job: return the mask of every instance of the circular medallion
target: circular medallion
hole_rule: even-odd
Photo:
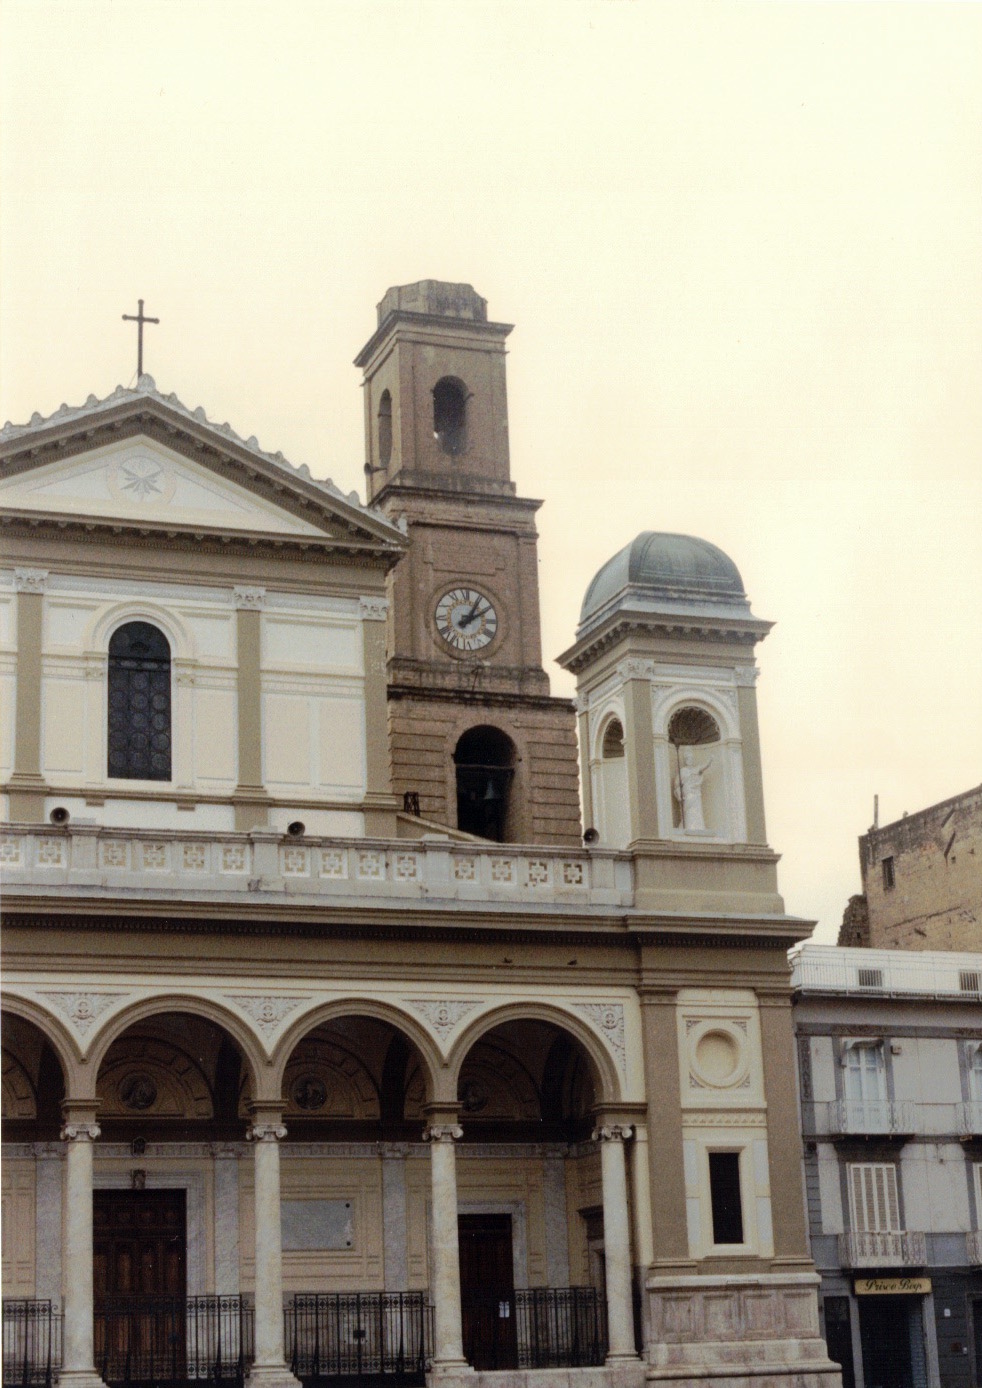
[[[299,1108],[309,1111],[314,1111],[323,1108],[327,1099],[327,1089],[323,1080],[315,1076],[306,1076],[299,1079],[294,1087],[293,1094],[294,1101]]]
[[[128,1075],[120,1086],[120,1099],[125,1107],[135,1111],[146,1111],[153,1106],[157,1098],[157,1089],[156,1085],[151,1077],[143,1073]]]
[[[176,478],[165,464],[149,453],[129,454],[111,465],[108,472],[108,483],[110,492],[119,499],[141,507],[146,507],[170,500],[175,490]]]
[[[467,586],[458,586],[444,593],[437,602],[435,612],[436,629],[442,640],[455,652],[464,653],[480,650],[490,644],[497,632],[498,617],[492,601],[478,590]]]

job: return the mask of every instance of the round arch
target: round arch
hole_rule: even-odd
[[[93,1039],[88,1059],[92,1069],[93,1085],[111,1045],[131,1026],[159,1015],[171,1013],[186,1013],[208,1020],[226,1032],[237,1044],[249,1074],[254,1098],[258,1099],[268,1097],[264,1080],[269,1071],[269,1064],[262,1053],[256,1036],[240,1018],[222,1005],[205,998],[180,994],[165,994],[137,1001],[114,1015]]]
[[[440,1077],[446,1067],[431,1036],[419,1022],[396,1006],[370,998],[346,998],[319,1005],[296,1019],[278,1043],[272,1057],[270,1079],[277,1097],[281,1095],[284,1075],[291,1056],[297,1045],[311,1032],[323,1024],[344,1017],[367,1016],[389,1024],[414,1045],[422,1062],[428,1103],[440,1096]]]
[[[102,655],[107,654],[110,639],[117,629],[131,621],[144,621],[158,627],[167,638],[171,649],[171,660],[195,659],[197,654],[194,640],[189,628],[172,610],[148,602],[144,599],[133,599],[116,604],[96,616],[85,633],[84,647],[87,652]]]
[[[84,1062],[79,1048],[68,1030],[54,1015],[32,1000],[4,992],[3,997],[3,1007],[5,1011],[35,1026],[52,1048],[61,1068],[66,1098],[80,1097],[77,1092],[82,1086],[79,1081],[84,1073]]]
[[[482,1015],[467,1026],[452,1048],[447,1064],[454,1100],[463,1063],[474,1045],[490,1031],[509,1021],[536,1020],[550,1023],[567,1032],[583,1046],[591,1069],[598,1103],[609,1104],[623,1102],[622,1084],[613,1058],[602,1040],[584,1020],[558,1006],[532,1000],[507,1004]]]
[[[688,688],[682,687],[665,691],[655,704],[653,711],[653,727],[655,736],[667,737],[669,725],[674,714],[684,707],[695,707],[707,713],[714,718],[719,728],[721,741],[739,739],[740,733],[735,706],[719,692],[701,688]]]

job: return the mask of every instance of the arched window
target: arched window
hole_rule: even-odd
[[[605,730],[602,743],[602,755],[605,761],[624,757],[624,735],[622,726],[619,720],[615,719],[610,722]]]
[[[108,697],[108,776],[116,779],[171,780],[171,657],[169,644],[162,631],[148,622],[132,621],[114,631],[109,644]]]
[[[509,807],[516,755],[514,745],[505,733],[491,726],[481,726],[468,730],[458,741],[454,754],[456,774],[458,829],[497,842],[505,841],[509,828]]]
[[[445,453],[455,456],[463,453],[466,448],[466,410],[467,392],[461,381],[445,376],[436,385],[433,391],[434,413],[434,436]]]
[[[392,445],[392,396],[387,388],[380,398],[378,414],[378,453],[380,466],[387,467],[391,459]]]

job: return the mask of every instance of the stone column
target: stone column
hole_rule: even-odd
[[[250,1384],[270,1388],[297,1388],[298,1382],[288,1370],[285,1362],[282,1275],[279,1142],[286,1134],[279,1109],[253,1103],[253,1121],[246,1133],[248,1139],[254,1143],[255,1178],[255,1360],[249,1375]]]
[[[93,1144],[101,1132],[95,1121],[96,1103],[79,1104],[67,1100],[63,1105],[65,1122],[60,1135],[66,1146],[64,1193],[63,1293],[63,1365],[59,1382],[74,1388],[100,1388],[101,1382],[94,1365],[93,1211]]]
[[[454,1120],[429,1122],[422,1137],[431,1144],[432,1267],[430,1280],[435,1314],[435,1339],[432,1372],[440,1374],[468,1372],[469,1368],[463,1352],[456,1175],[454,1143],[462,1137],[463,1131]]]
[[[600,1143],[602,1190],[604,1218],[604,1248],[608,1325],[608,1364],[637,1359],[633,1320],[630,1227],[627,1192],[625,1142],[632,1136],[632,1127],[610,1122],[594,1129],[593,1138]]]

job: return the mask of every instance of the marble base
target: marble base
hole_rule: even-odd
[[[67,1388],[106,1388],[105,1384],[97,1372],[93,1370],[62,1370],[58,1376],[58,1384],[63,1385]]]
[[[527,1370],[470,1371],[466,1376],[460,1375],[460,1388],[644,1388],[645,1366],[638,1358],[620,1360],[602,1366]],[[451,1388],[453,1375],[432,1372],[427,1375],[427,1384],[437,1388]]]
[[[290,1371],[285,1364],[281,1365],[254,1365],[250,1368],[245,1380],[246,1388],[301,1388],[300,1382]]]
[[[795,1273],[666,1278],[649,1277],[645,1283],[650,1311],[645,1375],[649,1384],[666,1383],[675,1388],[841,1388],[841,1368],[830,1360],[819,1330],[817,1291],[820,1282],[816,1273]]]

